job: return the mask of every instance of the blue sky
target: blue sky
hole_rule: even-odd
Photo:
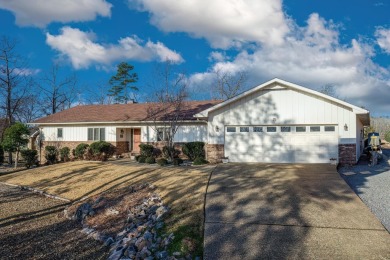
[[[119,62],[126,61],[133,65],[140,79],[137,85],[140,89],[139,96],[142,101],[153,91],[149,85],[155,65],[168,59],[173,61],[179,70],[186,71],[194,97],[209,98],[210,87],[216,70],[228,72],[234,74],[243,71],[248,75],[247,88],[255,86],[276,77],[314,89],[329,84],[333,85],[339,97],[358,106],[365,106],[374,115],[390,115],[390,2],[386,0],[345,0],[341,1],[299,0],[272,1],[264,0],[251,1],[227,0],[183,0],[179,1],[157,0],[12,0],[0,0],[0,34],[19,39],[18,52],[28,59],[30,68],[38,79],[49,69],[53,61],[60,61],[64,73],[74,72],[78,75],[81,99],[85,97],[85,88],[93,89],[97,86],[104,86],[115,72],[115,67]]]

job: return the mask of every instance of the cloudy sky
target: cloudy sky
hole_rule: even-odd
[[[66,72],[75,72],[79,79],[80,89],[105,84],[115,72],[115,67],[119,62],[126,61],[134,65],[140,79],[138,83],[141,99],[151,91],[148,82],[156,65],[170,59],[176,66],[187,73],[195,93],[204,90],[203,98],[211,97],[207,91],[214,71],[219,70],[234,74],[244,70],[248,76],[247,88],[252,87],[276,77],[317,90],[327,84],[333,85],[339,97],[358,106],[365,106],[375,115],[390,115],[390,2],[386,0],[284,0],[183,0],[179,1],[167,0],[0,0],[0,34],[19,39],[19,53],[28,59],[30,66],[36,77],[48,70],[52,61],[60,61]]]

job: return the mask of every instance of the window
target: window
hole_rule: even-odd
[[[267,127],[267,132],[276,132],[276,127]]]
[[[296,132],[306,132],[306,126],[296,126]]]
[[[310,132],[320,132],[320,126],[310,126]]]
[[[240,132],[249,132],[249,127],[240,127]]]
[[[227,127],[226,131],[229,132],[236,132],[236,127]]]
[[[281,128],[281,132],[291,132],[291,127],[289,126],[282,126]]]
[[[105,128],[88,128],[88,141],[104,141],[105,139]]]
[[[253,127],[253,132],[263,132],[263,127]]]
[[[57,138],[63,138],[63,128],[57,128]]]
[[[335,126],[325,126],[324,128],[325,132],[334,132],[335,130]]]
[[[168,128],[157,128],[157,141],[167,141],[168,139]]]

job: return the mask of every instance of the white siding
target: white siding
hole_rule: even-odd
[[[127,133],[126,128],[141,128],[141,142],[152,142],[156,141],[156,136],[155,132],[152,127],[148,126],[114,126],[100,125],[88,126],[68,125],[66,126],[45,126],[42,130],[44,137],[46,141],[77,141],[82,142],[88,140],[88,128],[105,128],[106,141],[116,142],[114,141],[126,141],[130,138],[125,134]],[[175,138],[175,142],[207,141],[207,128],[206,124],[203,125],[199,124],[194,125],[190,125],[180,126],[176,134]],[[63,138],[57,138],[57,128],[63,128]],[[120,129],[124,129],[124,134],[122,138],[120,136]]]
[[[356,142],[356,115],[351,109],[329,101],[301,92],[285,88],[279,88],[259,91],[210,113],[209,112],[208,133],[208,143],[213,144],[224,144],[224,126],[229,125],[270,125],[274,124],[278,125],[289,124],[297,125],[302,124],[306,125],[315,124],[325,125],[326,124],[338,125],[338,142],[343,144]],[[348,127],[348,131],[343,130],[346,123]],[[219,131],[216,131],[218,126]]]
[[[91,126],[65,125],[67,126],[43,126],[42,130],[45,142],[46,141],[88,141],[88,128],[105,128],[105,141],[116,141],[116,127],[112,126],[97,125]],[[57,128],[63,128],[63,138],[57,138]]]
[[[207,140],[207,129],[206,125],[187,125],[183,126],[180,126],[175,136],[174,142],[186,142],[201,141],[206,142]],[[149,126],[143,126],[141,130],[141,141],[144,142],[153,142],[157,141],[157,137],[153,127]]]

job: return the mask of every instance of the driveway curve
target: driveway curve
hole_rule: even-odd
[[[208,188],[206,197],[204,253],[204,259],[314,259],[390,259],[390,235],[376,218],[349,187],[339,175],[334,166],[321,164],[229,164],[220,165],[213,171]]]

